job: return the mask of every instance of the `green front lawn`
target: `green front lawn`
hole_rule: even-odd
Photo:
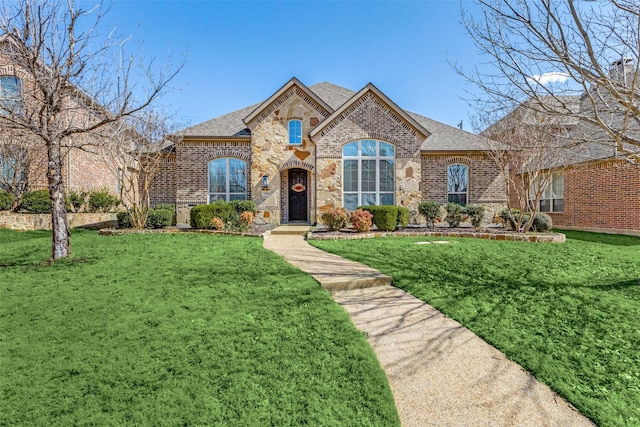
[[[391,275],[397,285],[462,323],[572,402],[581,412],[602,426],[623,426],[640,425],[640,244],[640,238],[576,232],[566,232],[568,240],[565,244],[549,244],[461,239],[427,238],[395,238],[337,241],[311,241],[315,246],[364,263]],[[417,245],[418,241],[448,240],[452,243]]]
[[[51,238],[48,232],[20,233],[0,229],[0,425],[14,426],[129,425],[170,426],[185,425],[256,426],[316,425],[381,426],[400,425],[386,377],[363,335],[351,323],[347,315],[312,278],[262,248],[261,239],[191,234],[159,235],[98,236],[95,232],[77,231],[72,235],[73,259],[47,265]]]

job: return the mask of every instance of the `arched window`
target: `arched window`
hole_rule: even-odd
[[[466,205],[468,201],[468,168],[466,165],[458,164],[453,164],[448,166],[447,171],[447,198],[448,202],[455,203],[462,205]]]
[[[288,123],[289,140],[289,144],[294,145],[298,145],[302,144],[302,124],[301,120],[290,120]]]
[[[15,114],[20,114],[22,110],[22,87],[21,80],[15,76],[0,76],[0,114],[6,116],[12,113]]]
[[[235,158],[219,158],[209,162],[209,201],[210,203],[216,200],[224,200],[228,201],[235,200],[245,200],[247,195],[246,176],[246,162]]]
[[[358,206],[375,205],[394,205],[395,149],[393,145],[378,140],[361,140],[344,145],[343,150],[343,207],[354,211]]]

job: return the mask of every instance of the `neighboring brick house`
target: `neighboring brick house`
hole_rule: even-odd
[[[601,130],[578,119],[580,112],[590,107],[584,96],[562,97],[562,103],[574,112],[569,114],[550,115],[541,119],[541,113],[524,112],[517,115],[519,109],[527,110],[526,104],[522,105],[508,116],[491,126],[483,135],[498,139],[497,130],[517,126],[520,121],[524,121],[527,126],[536,121],[540,126],[552,126],[555,132],[561,130],[562,135],[550,161],[542,171],[547,172],[551,179],[543,190],[538,210],[546,213],[552,218],[554,227],[590,231],[640,235],[640,164],[631,162],[623,155],[616,151],[615,146],[604,134]],[[514,113],[520,118],[514,120]]]
[[[0,36],[0,188],[19,194],[24,191],[46,189],[48,185],[46,175],[47,159],[46,148],[43,143],[34,136],[11,127],[11,122],[6,119],[12,112],[16,114],[28,114],[29,104],[24,95],[33,90],[29,74],[14,65],[4,51],[5,43],[10,43],[5,36]],[[70,138],[63,149],[63,179],[66,190],[88,190],[107,189],[116,196],[119,191],[118,173],[106,163],[105,156],[94,153],[99,150],[87,150],[80,147],[87,136],[78,135]],[[69,99],[70,111],[76,111],[77,115],[90,119],[94,113],[81,98]]]
[[[490,159],[483,152],[483,138],[403,110],[371,83],[356,92],[325,82],[307,87],[295,77],[262,102],[191,127],[179,133],[180,141],[174,145],[155,181],[152,191],[152,204],[171,200],[178,205],[178,222],[188,222],[189,207],[219,199],[252,199],[257,207],[256,222],[277,224],[296,223],[316,224],[322,212],[333,207],[345,207],[352,210],[361,205],[386,204],[406,206],[412,211],[412,222],[419,222],[418,205],[421,200],[453,201],[485,204],[489,211],[488,217],[505,206],[504,181]]]

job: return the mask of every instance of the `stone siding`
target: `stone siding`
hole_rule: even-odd
[[[51,223],[52,219],[50,214],[25,214],[2,211],[0,214],[0,228],[16,230],[51,230]],[[67,220],[70,228],[93,228],[112,227],[117,224],[116,213],[67,213]]]

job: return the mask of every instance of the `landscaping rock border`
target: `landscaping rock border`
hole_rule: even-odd
[[[512,233],[507,232],[503,233],[497,233],[469,231],[404,231],[382,232],[377,232],[359,233],[334,233],[330,234],[309,232],[306,239],[313,240],[341,240],[396,237],[422,236],[435,237],[457,237],[474,238],[490,240],[509,241],[518,241],[548,243],[564,243],[566,239],[565,235],[560,233],[546,234],[534,234]]]

